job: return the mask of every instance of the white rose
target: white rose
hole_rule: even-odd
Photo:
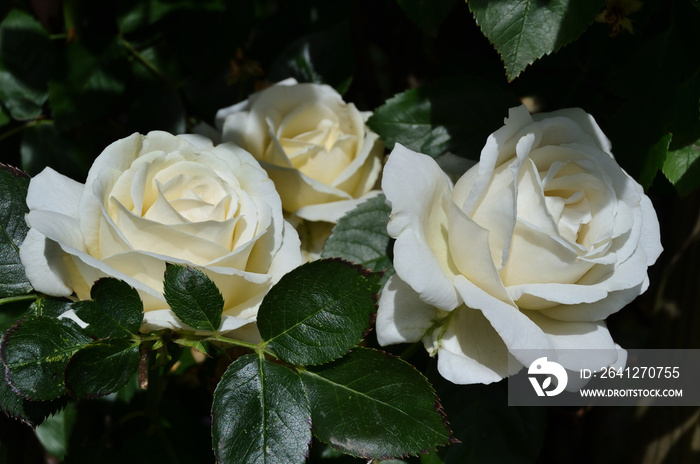
[[[396,239],[394,250],[395,274],[389,281],[380,298],[377,325],[379,343],[387,344],[422,340],[429,352],[437,355],[440,375],[455,383],[488,383],[500,380],[533,361],[534,356],[516,350],[542,350],[568,369],[595,368],[616,363],[616,348],[603,319],[625,306],[648,287],[647,267],[654,263],[661,251],[657,214],[641,186],[619,167],[610,152],[610,144],[591,116],[577,108],[531,116],[524,106],[511,109],[504,126],[489,137],[478,162],[453,185],[432,159],[397,145],[385,166],[382,186],[393,210],[387,232]],[[580,360],[564,349],[601,348]]]
[[[283,218],[280,199],[266,173],[249,153],[231,144],[213,145],[210,140],[200,136],[176,136],[163,132],[152,132],[146,135],[135,134],[109,145],[93,163],[84,186],[48,168],[31,180],[26,201],[30,210],[26,218],[30,229],[20,249],[20,255],[28,277],[36,290],[52,296],[75,296],[79,299],[89,299],[91,285],[101,277],[114,277],[125,281],[137,290],[144,303],[144,330],[167,328],[188,329],[171,311],[163,296],[163,279],[166,262],[189,265],[201,270],[214,281],[222,293],[225,303],[220,331],[227,332],[238,329],[242,338],[256,338],[255,320],[258,308],[267,291],[282,275],[301,263],[299,241],[295,232]]]
[[[222,132],[222,140],[236,143],[254,155],[268,172],[282,198],[283,210],[305,220],[335,222],[346,212],[376,192],[372,191],[382,168],[383,146],[377,135],[364,125],[370,113],[358,111],[352,103],[345,103],[340,95],[330,86],[309,83],[299,84],[292,78],[250,96],[248,100],[220,110],[216,117],[217,126]]]

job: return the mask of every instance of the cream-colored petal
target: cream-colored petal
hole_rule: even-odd
[[[507,304],[486,293],[464,277],[460,275],[455,277],[454,283],[462,298],[465,305],[471,308],[480,310],[502,339],[509,351],[518,350],[526,350],[513,353],[522,365],[528,365],[540,356],[549,353],[553,353],[553,345],[551,341],[542,329],[516,307]]]
[[[63,244],[81,251],[85,251],[85,245],[80,230],[78,219],[59,213],[46,210],[32,210],[25,217],[26,222],[29,227],[35,229],[42,234],[51,240],[60,244]]]
[[[309,221],[322,221],[326,222],[337,223],[339,219],[359,205],[382,193],[381,190],[373,190],[358,198],[306,206],[299,209],[294,215]]]
[[[296,169],[290,169],[263,163],[263,166],[267,171],[278,191],[285,211],[293,213],[305,206],[343,200],[351,199],[349,194],[310,178],[304,175]]]
[[[70,296],[73,292],[71,278],[65,263],[65,252],[54,242],[48,239],[35,228],[31,228],[19,248],[19,255],[27,277],[32,286],[36,291],[53,296]]]
[[[476,285],[494,297],[509,304],[514,305],[502,283],[490,252],[489,241],[489,232],[477,224],[470,218],[449,199],[444,199],[444,206],[447,211],[449,233],[448,237],[450,254],[460,273]]]
[[[273,285],[277,283],[281,277],[302,264],[301,249],[300,241],[296,231],[289,222],[284,221],[283,241],[281,246],[276,252],[268,268],[268,273],[271,277],[271,281]]]
[[[663,250],[660,240],[660,229],[658,219],[654,208],[650,200],[646,195],[642,195],[640,202],[640,207],[642,215],[642,226],[639,241],[639,247],[643,250],[646,257],[646,264],[651,267],[655,262]]]
[[[30,210],[44,210],[59,213],[70,217],[76,219],[80,218],[80,200],[85,186],[59,173],[48,167],[38,174],[30,180],[29,187],[27,192],[26,203]]]
[[[527,316],[541,328],[557,351],[556,361],[566,368],[575,371],[582,369],[598,370],[603,366],[608,366],[617,361],[618,353],[614,342],[604,322],[567,322],[551,319],[539,312],[527,312]]]
[[[378,304],[376,323],[376,331],[379,344],[383,346],[393,344],[419,341],[434,324],[436,316],[436,309],[432,306],[421,301],[420,297],[409,285],[402,281],[397,275],[393,275],[388,280],[382,291]]]
[[[353,153],[354,156],[351,162],[335,179],[333,185],[338,188],[349,193],[354,197],[361,196],[374,187],[379,176],[382,166],[382,160],[384,152],[384,144],[379,140],[378,135],[366,128],[365,136],[360,149]]]
[[[551,112],[532,115],[533,120],[538,121],[552,121],[560,118],[565,118],[571,120],[574,124],[567,125],[572,134],[569,138],[579,143],[582,138],[578,131],[581,130],[587,135],[584,139],[607,154],[611,154],[611,143],[600,128],[593,117],[580,108],[567,108]],[[562,130],[555,123],[548,126],[547,130],[556,134]]]
[[[116,221],[119,225],[119,229],[127,239],[134,249],[149,252],[179,257],[195,264],[204,264],[227,254],[229,250],[201,237],[182,232],[172,227],[133,215],[131,212],[120,206],[117,210]]]
[[[502,281],[506,287],[531,283],[567,283],[576,282],[592,268],[594,264],[578,260],[578,252],[567,243],[558,237],[549,235],[532,224],[519,220],[515,228],[511,243],[510,254],[506,263],[500,274]]]
[[[418,293],[425,302],[447,311],[454,309],[461,303],[452,283],[452,278],[458,271],[451,258],[447,242],[448,221],[446,212],[443,208],[443,198],[449,195],[451,186],[449,180],[432,158],[409,150],[397,143],[389,158],[384,173],[382,184],[386,197],[392,208],[390,220],[387,228],[389,235],[397,239],[394,246],[394,264],[397,274]]]
[[[461,306],[451,313],[438,353],[438,370],[444,378],[456,384],[489,383],[497,382],[504,378],[517,372],[522,367],[509,353],[507,347],[481,311]]]

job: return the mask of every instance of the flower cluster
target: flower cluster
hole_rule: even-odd
[[[379,301],[377,331],[380,344],[422,341],[429,353],[438,356],[439,373],[454,383],[488,383],[500,380],[535,359],[517,350],[556,353],[565,348],[609,348],[597,359],[556,358],[569,370],[615,364],[618,350],[605,325],[605,317],[625,306],[648,287],[647,269],[660,254],[659,227],[653,207],[640,186],[614,162],[609,143],[591,116],[576,108],[532,117],[524,107],[512,108],[504,126],[489,136],[479,161],[454,184],[432,158],[396,145],[383,172],[382,187],[392,211],[387,233],[394,238],[394,275],[389,279]],[[144,302],[144,331],[167,329],[192,331],[173,314],[163,296],[162,277],[167,263],[185,264],[202,270],[222,292],[225,303],[220,331],[243,341],[260,339],[254,323],[262,299],[281,276],[302,263],[302,253],[318,247],[318,242],[303,249],[296,230],[309,230],[308,223],[334,224],[347,211],[375,194],[382,167],[383,145],[365,125],[367,117],[328,86],[284,81],[217,113],[219,145],[200,135],[136,134],[111,144],[95,161],[83,185],[47,169],[31,180],[27,199],[29,232],[19,251],[33,288],[49,295],[88,299],[94,281],[107,276],[121,279],[136,289]]]

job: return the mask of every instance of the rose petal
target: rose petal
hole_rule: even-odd
[[[43,171],[32,178],[27,192],[26,203],[30,210],[44,210],[59,213],[76,219],[80,217],[80,200],[83,189],[83,185],[69,178],[58,173],[52,169],[47,167]]]
[[[271,276],[271,281],[273,285],[277,283],[281,277],[302,264],[302,259],[300,249],[301,244],[296,230],[286,221],[284,221],[284,229],[282,246],[276,252],[270,263],[267,273]]]
[[[487,384],[498,381],[519,371],[522,366],[509,353],[507,347],[499,335],[480,311],[462,306],[452,312],[438,352],[438,370],[444,378],[454,383],[461,384],[482,383]]]
[[[359,205],[382,193],[381,190],[373,190],[359,198],[305,206],[296,211],[295,216],[311,221],[321,221],[337,223],[340,218]]]
[[[348,166],[334,179],[333,186],[348,193],[354,197],[360,196],[375,186],[382,167],[382,156],[384,152],[384,145],[378,139],[379,136],[375,133],[370,131],[366,131],[361,150],[357,151],[354,158]]]
[[[449,199],[445,199],[444,204],[447,211],[449,235],[448,239],[451,256],[460,273],[476,285],[491,295],[509,304],[514,305],[502,283],[490,252],[489,241],[489,231],[481,227],[470,218]]]
[[[351,199],[350,195],[347,193],[310,178],[297,170],[276,166],[263,162],[262,165],[267,171],[270,177],[273,181],[279,192],[279,196],[283,199],[285,211],[294,213],[304,206]]]
[[[445,235],[447,228],[447,215],[442,207],[444,197],[450,194],[450,181],[432,158],[409,150],[397,143],[389,158],[382,184],[387,200],[392,205],[392,213],[387,229],[390,236],[397,238],[394,247],[394,264],[397,274],[417,292],[425,302],[447,311],[451,310],[458,306],[461,302],[451,281],[452,277],[458,272],[450,256]]]
[[[617,351],[613,340],[604,322],[565,322],[551,319],[539,312],[528,312],[527,315],[547,336],[551,344],[557,351],[556,361],[566,368],[575,371],[582,369],[598,370],[601,366],[608,366],[617,360]]]
[[[602,131],[593,117],[580,108],[567,108],[543,114],[536,114],[532,116],[534,121],[552,120],[555,118],[562,117],[564,121],[570,120],[575,124],[567,125],[574,130],[574,134],[571,138],[576,142],[580,142],[580,134],[577,130],[581,130],[592,138],[586,140],[592,141],[596,147],[609,154],[611,153],[611,144],[609,140]],[[550,130],[555,133],[561,129],[554,129],[553,124]]]
[[[528,351],[518,351],[514,356],[524,365],[528,365],[538,357],[534,353],[540,353],[544,356],[548,353],[553,353],[553,345],[548,336],[529,318],[516,307],[507,304],[486,293],[463,276],[455,276],[454,283],[463,300],[465,305],[471,308],[481,310],[511,352],[515,349]]]
[[[411,287],[400,279],[397,275],[393,275],[388,280],[383,289],[379,299],[376,323],[376,331],[379,344],[383,346],[393,344],[419,341],[435,322],[436,312],[435,308],[423,302]]]
[[[64,260],[65,252],[54,242],[34,228],[30,228],[23,242],[19,248],[19,255],[27,277],[36,291],[53,296],[68,296],[73,293],[70,275]]]

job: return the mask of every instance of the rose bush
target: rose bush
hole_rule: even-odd
[[[291,79],[279,83],[251,96],[245,101],[219,111],[215,119],[222,136],[222,140],[236,143],[254,155],[268,172],[282,198],[283,210],[305,220],[334,222],[364,199],[372,190],[380,174],[384,147],[377,135],[364,125],[370,113],[358,111],[352,103],[345,103],[340,95],[330,86],[308,83],[299,84]]]
[[[144,303],[144,330],[167,328],[188,329],[170,310],[163,296],[163,279],[166,262],[189,265],[199,269],[214,281],[223,294],[225,302],[220,332],[237,330],[241,338],[256,338],[255,318],[262,299],[274,282],[301,262],[298,236],[283,218],[280,199],[266,173],[249,153],[231,144],[214,145],[202,136],[176,136],[163,132],[152,132],[146,135],[135,134],[109,145],[93,163],[84,186],[47,168],[31,180],[26,201],[30,210],[26,218],[30,229],[19,251],[27,274],[35,289],[49,295],[89,299],[91,285],[101,277],[115,277],[128,283],[138,291]]]
[[[478,163],[453,185],[432,159],[397,145],[386,164],[382,185],[392,210],[387,232],[396,239],[394,250],[395,273],[381,294],[377,323],[378,340],[382,345],[422,340],[429,353],[437,355],[439,373],[454,383],[491,383],[515,372],[538,357],[534,352],[546,353],[568,369],[597,368],[616,362],[616,348],[603,319],[625,306],[648,287],[647,267],[654,263],[661,251],[658,222],[652,204],[639,184],[620,168],[610,152],[610,144],[591,116],[577,108],[531,116],[524,106],[511,109],[504,126],[489,136]],[[598,348],[600,354],[576,358],[562,350],[568,348]]]

